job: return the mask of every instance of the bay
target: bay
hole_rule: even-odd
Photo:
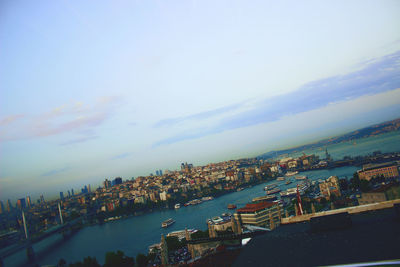
[[[234,204],[241,207],[250,202],[254,198],[265,194],[263,189],[266,184],[277,183],[275,180],[248,188],[238,192],[231,193],[195,206],[182,207],[181,209],[160,211],[110,222],[105,224],[86,227],[65,240],[60,235],[56,235],[34,245],[37,263],[41,265],[56,264],[61,257],[69,263],[83,260],[87,256],[96,257],[100,263],[104,263],[105,252],[120,250],[129,256],[134,257],[139,253],[147,253],[149,245],[160,242],[161,234],[165,235],[172,231],[190,228],[207,230],[206,219],[217,216],[225,212],[231,212],[227,208],[227,204]],[[349,142],[327,146],[328,150],[334,159],[339,159],[346,155],[354,156],[370,154],[374,151],[391,152],[400,151],[400,136],[399,131],[378,136],[359,139],[355,142]],[[351,178],[354,172],[358,170],[358,167],[349,166],[340,168],[310,171],[300,173],[312,180],[325,179],[332,175]],[[27,266],[25,250],[4,259],[5,266]],[[161,228],[161,222],[171,217],[177,222],[167,229]],[[317,149],[304,152],[308,154],[314,153],[318,154],[323,158],[325,151]],[[289,185],[284,185],[282,182],[278,183],[282,190],[296,186],[297,181]]]

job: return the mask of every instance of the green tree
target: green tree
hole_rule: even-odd
[[[70,264],[69,267],[100,267],[102,266],[98,263],[96,258],[94,256],[93,258],[89,256],[89,257],[84,258],[83,263],[81,262],[77,262],[73,264]]]
[[[206,229],[205,231],[198,230],[198,231],[192,234],[191,237],[193,239],[208,238],[209,238],[209,233]]]
[[[180,241],[179,241],[178,237],[174,236],[169,236],[171,237],[166,237],[167,247],[168,247],[168,251],[174,251],[178,249],[183,247],[184,245],[184,243]]]
[[[58,263],[57,266],[58,267],[62,267],[66,266],[66,262],[65,259],[61,258]]]
[[[357,172],[356,171],[353,175],[353,177],[354,178],[350,179],[350,187],[354,190],[356,190],[360,188],[360,180]]]
[[[146,267],[148,263],[148,257],[146,255],[139,253],[136,257],[136,262],[139,267]]]
[[[104,263],[103,267],[130,267],[134,266],[134,258],[126,256],[125,256],[123,252],[118,250],[117,252],[107,252],[105,256],[105,265]]]
[[[360,189],[362,192],[366,192],[370,190],[371,188],[370,182],[366,180],[365,181],[364,179],[360,181]]]

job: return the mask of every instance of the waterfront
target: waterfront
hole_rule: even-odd
[[[158,211],[140,216],[109,222],[105,224],[86,227],[66,240],[62,239],[61,235],[53,236],[48,239],[37,244],[35,244],[34,249],[37,255],[37,262],[42,265],[49,264],[56,264],[60,258],[66,259],[69,263],[81,260],[87,256],[95,257],[103,264],[105,252],[121,250],[128,256],[135,256],[139,253],[147,253],[148,246],[160,241],[161,234],[166,234],[171,231],[184,229],[185,227],[203,230],[207,229],[206,219],[219,215],[224,212],[233,212],[227,209],[227,205],[231,203],[235,204],[240,207],[251,201],[252,198],[266,194],[263,189],[266,184],[276,183],[276,180],[257,185],[238,192],[232,193],[198,205],[185,207],[175,210]],[[329,170],[321,170],[302,172],[301,175],[306,175],[312,180],[316,180],[322,178],[327,178],[332,175],[337,175],[341,177],[349,176],[349,179],[358,167],[343,167]],[[6,266],[24,266],[26,262],[25,250],[5,259]],[[161,222],[169,218],[176,219],[176,223],[166,229],[161,228]],[[283,181],[278,183],[282,189],[293,187],[300,181],[297,181],[286,186]]]
[[[224,212],[232,212],[227,209],[227,204],[235,204],[239,207],[243,206],[253,198],[266,194],[263,190],[264,185],[277,182],[272,181],[251,187],[239,192],[231,193],[199,205],[186,207],[176,210],[158,211],[140,216],[109,222],[105,224],[86,227],[66,240],[62,239],[61,235],[57,235],[34,245],[38,263],[42,265],[49,264],[56,264],[60,258],[64,258],[69,263],[79,261],[88,256],[96,257],[99,262],[103,263],[105,252],[121,250],[128,256],[135,256],[139,253],[147,253],[148,246],[159,242],[161,234],[166,234],[171,231],[187,228],[206,229],[206,219],[219,215]],[[329,153],[336,159],[348,155],[367,155],[378,149],[384,152],[400,151],[399,133],[395,132],[377,137],[372,137],[358,140],[356,145],[346,143],[328,146]],[[360,168],[351,166],[333,169],[327,169],[304,172],[298,175],[305,175],[312,180],[325,179],[332,175],[351,178],[354,172]],[[26,266],[26,258],[25,251],[22,251],[4,260],[6,266]],[[161,228],[161,222],[171,217],[177,222],[167,229]],[[295,186],[298,181],[285,186],[283,181],[278,183],[282,190]],[[325,151],[318,151],[322,158]]]

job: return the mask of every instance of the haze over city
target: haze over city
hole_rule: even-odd
[[[192,1],[178,2],[144,1],[126,2],[2,1],[0,10],[0,199],[25,197],[25,195],[56,194],[72,187],[79,188],[86,184],[98,185],[106,178],[146,175],[158,169],[177,169],[181,162],[190,162],[196,165],[257,155],[272,150],[301,144],[399,117],[400,109],[400,3],[396,1],[318,1],[277,3],[260,1],[250,4],[244,1]]]

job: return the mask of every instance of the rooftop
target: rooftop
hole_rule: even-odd
[[[276,203],[264,201],[265,202],[253,203],[246,204],[246,206],[237,210],[238,213],[246,213],[259,211],[273,206],[277,204]]]
[[[394,208],[390,208],[376,211],[350,215],[351,221],[351,225],[340,229],[335,229],[316,232],[311,232],[311,227],[309,222],[304,222],[293,224],[283,225],[264,235],[255,237],[245,246],[232,266],[318,266],[355,263],[397,259],[399,258],[398,246],[400,239],[400,212]]]
[[[397,164],[394,162],[384,162],[386,163],[370,164],[363,165],[363,171],[364,171],[380,168],[392,166],[396,166]]]

